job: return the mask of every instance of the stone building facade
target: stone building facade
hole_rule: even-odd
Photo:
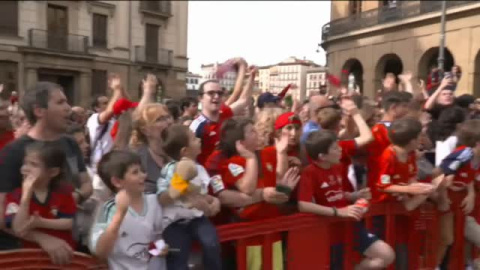
[[[322,30],[322,46],[327,53],[327,64],[330,73],[341,77],[345,84],[349,74],[354,73],[356,82],[364,93],[372,96],[375,90],[380,88],[382,78],[388,71],[397,74],[406,71],[411,71],[421,79],[425,79],[432,67],[437,65],[440,40],[441,1],[331,1],[331,22],[325,25]],[[473,93],[480,97],[480,1],[447,1],[446,18],[446,33],[445,68],[447,72],[455,64],[461,66],[463,73],[457,89],[461,93]]]
[[[4,83],[8,91],[18,90],[21,94],[40,80],[52,81],[62,85],[70,103],[77,105],[89,105],[93,95],[106,93],[108,73],[114,72],[120,75],[132,98],[139,97],[139,84],[146,73],[151,72],[157,75],[161,82],[159,95],[171,97],[180,97],[185,95],[185,76],[188,67],[187,48],[187,29],[188,3],[181,1],[0,1],[0,82]]]

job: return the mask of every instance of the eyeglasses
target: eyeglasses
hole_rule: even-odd
[[[223,91],[210,91],[203,93],[207,95],[208,95],[208,96],[213,98],[216,94],[217,95],[220,97],[224,96],[225,92]]]

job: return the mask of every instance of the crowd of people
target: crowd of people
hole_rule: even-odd
[[[457,83],[461,78],[461,67],[454,67],[450,73],[435,70],[424,84],[408,72],[398,75],[386,74],[382,87],[374,97],[363,96],[358,90],[331,84],[327,92],[319,91],[304,101],[286,102],[287,87],[281,95],[262,93],[255,102],[251,95],[257,70],[240,57],[228,61],[228,66],[236,70],[237,78],[233,92],[227,93],[216,79],[201,82],[197,98],[188,98],[163,104],[154,102],[158,81],[154,75],[148,73],[141,82],[142,96],[138,102],[133,102],[118,75],[112,74],[108,80],[110,95],[94,97],[91,108],[70,107],[60,85],[49,82],[39,82],[20,97],[0,101],[0,250],[39,248],[47,252],[54,264],[68,265],[74,251],[84,252],[107,262],[110,269],[157,269],[188,270],[194,244],[200,244],[203,269],[235,269],[235,245],[220,244],[215,226],[236,222],[258,221],[301,212],[355,220],[355,243],[344,243],[341,232],[331,231],[331,269],[342,269],[342,253],[346,245],[352,245],[364,257],[355,269],[383,269],[392,264],[398,269],[406,269],[408,220],[398,219],[396,225],[397,244],[392,247],[385,240],[385,217],[374,217],[374,231],[369,231],[363,221],[366,205],[393,202],[402,203],[409,212],[428,202],[436,205],[440,214],[441,236],[436,256],[438,268],[445,267],[455,229],[453,209],[462,208],[465,216],[465,241],[480,248],[480,200],[476,193],[480,187],[480,99],[468,94],[457,96]],[[262,270],[262,237],[247,239],[247,269]],[[274,269],[285,269],[284,235],[273,235],[272,254]],[[468,258],[471,265],[475,258]]]

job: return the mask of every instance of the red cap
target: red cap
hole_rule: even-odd
[[[281,115],[276,119],[275,124],[275,130],[277,130],[281,129],[286,126],[290,124],[295,124],[302,125],[302,123],[298,116],[294,113],[292,112],[288,112]]]
[[[120,115],[125,111],[132,108],[136,108],[138,106],[138,102],[133,102],[125,98],[120,98],[122,99],[117,100],[114,105],[113,108],[113,112],[116,116]]]

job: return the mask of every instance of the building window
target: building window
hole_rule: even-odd
[[[150,24],[146,24],[146,50],[145,50],[147,62],[158,62],[158,58],[159,38],[159,26],[157,25]]]
[[[68,46],[68,13],[66,7],[52,5],[48,5],[47,20],[48,42],[48,48],[55,50],[67,50]]]
[[[107,28],[108,18],[106,15],[96,14],[94,12],[93,17],[93,46],[96,47],[106,48],[107,46]]]
[[[92,79],[91,92],[92,96],[105,95],[106,95],[107,85],[107,71],[105,70],[92,70]]]
[[[0,34],[13,35],[18,35],[18,2],[16,1],[0,1]]]
[[[358,14],[362,12],[362,5],[361,0],[350,0],[349,3],[349,7],[350,15],[354,15]]]

